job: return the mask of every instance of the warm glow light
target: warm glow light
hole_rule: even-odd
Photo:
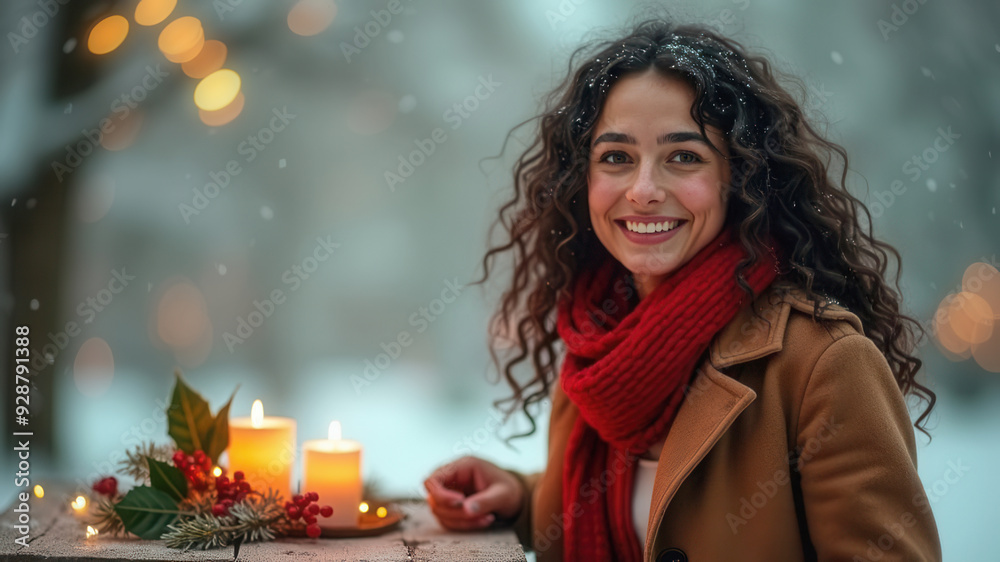
[[[200,79],[205,77],[213,72],[222,68],[227,56],[227,48],[225,44],[217,40],[209,40],[204,42],[202,48],[196,57],[182,64],[182,69],[185,74],[191,78]]]
[[[243,109],[245,104],[244,94],[241,91],[234,100],[228,105],[220,110],[212,111],[198,110],[201,121],[206,125],[213,127],[223,126],[229,123],[239,116]]]
[[[80,511],[84,510],[87,506],[87,501],[86,497],[82,496],[77,496],[77,498],[70,503],[71,507],[76,511]]]
[[[342,428],[340,422],[335,420],[330,423],[328,431],[328,439],[332,441],[338,441],[342,439]]]
[[[114,377],[114,355],[107,341],[99,337],[92,337],[83,342],[76,354],[73,365],[73,380],[80,393],[87,397],[94,398],[101,396],[110,388]]]
[[[176,0],[141,0],[136,7],[135,12],[135,20],[139,25],[150,26],[156,25],[160,23],[170,15],[176,6]]]
[[[287,18],[287,24],[292,32],[301,36],[311,36],[316,35],[328,28],[336,15],[337,7],[333,0],[299,0],[291,9]]]
[[[206,111],[214,111],[224,108],[234,100],[240,92],[241,82],[240,76],[235,71],[228,69],[220,69],[210,74],[200,81],[194,92],[194,100],[197,107]]]
[[[34,495],[38,498],[43,498],[44,496],[44,490],[42,486],[40,485],[35,485],[33,489]]]
[[[115,50],[125,39],[127,35],[129,27],[128,21],[122,15],[112,15],[98,22],[92,29],[88,38],[88,49],[93,53],[99,55],[103,55]]]
[[[214,477],[218,477],[222,475],[222,468],[217,466],[213,468],[212,473]]]
[[[89,525],[88,524],[86,531],[86,537],[88,538],[96,536],[99,534],[99,531],[95,528]]]
[[[184,16],[169,23],[161,32],[158,39],[158,47],[167,59],[173,62],[182,63],[194,59],[199,53],[204,44],[204,31],[201,23],[196,17]]]
[[[181,280],[170,283],[156,302],[155,330],[160,341],[176,351],[195,347],[208,331],[209,323],[206,300],[200,289],[189,281]]]
[[[362,502],[359,506],[359,511],[362,513],[367,513],[369,509],[369,504],[368,506],[367,502]]]
[[[264,417],[262,401],[258,399],[253,402],[251,412],[251,424],[253,428],[258,429],[262,427]]]
[[[377,517],[382,518],[386,517],[387,513],[387,509],[384,507],[379,507],[376,512]]]

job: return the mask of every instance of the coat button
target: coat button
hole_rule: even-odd
[[[684,551],[678,548],[669,548],[660,552],[657,557],[657,562],[687,562],[688,559]]]

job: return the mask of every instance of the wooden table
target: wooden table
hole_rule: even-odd
[[[268,542],[243,544],[238,560],[246,562],[301,558],[313,561],[437,561],[526,561],[523,550],[513,531],[504,528],[472,533],[457,533],[444,530],[437,522],[424,501],[408,500],[397,504],[406,515],[400,528],[378,537],[342,539],[325,539],[289,538]],[[13,511],[18,501],[0,516],[0,560],[50,560],[54,561],[107,560],[171,561],[176,560],[232,560],[233,548],[184,551],[168,548],[158,541],[100,536],[87,539],[85,535],[86,522],[69,508],[70,498],[66,494],[48,490],[44,498],[30,497],[30,542],[26,548],[13,541],[21,534],[15,529],[18,514]]]

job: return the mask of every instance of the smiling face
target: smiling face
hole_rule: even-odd
[[[690,113],[695,99],[693,89],[680,78],[665,76],[652,69],[645,72],[624,76],[611,88],[595,127],[591,146],[588,176],[589,213],[594,232],[605,248],[634,275],[639,297],[643,298],[668,276],[686,263],[719,234],[725,222],[727,193],[730,180],[727,143],[719,131],[706,125],[707,139],[703,137]],[[709,142],[721,151],[722,156],[710,147]]]

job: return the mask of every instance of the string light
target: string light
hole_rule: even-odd
[[[366,502],[362,502],[359,506],[359,511],[362,513],[367,513],[369,510],[369,506]]]

